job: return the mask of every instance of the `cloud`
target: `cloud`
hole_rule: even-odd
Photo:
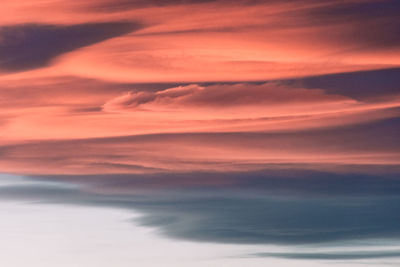
[[[0,172],[32,175],[40,179],[75,182],[80,187],[60,187],[43,183],[0,186],[0,198],[130,209],[142,211],[141,224],[154,227],[169,237],[198,241],[231,243],[340,246],[377,239],[397,242],[400,238],[399,128],[400,98],[398,85],[399,69],[399,5],[394,1],[345,0],[265,1],[178,1],[107,0],[95,1],[25,1],[3,0],[0,21],[0,128]],[[344,254],[340,252],[271,253],[257,255],[269,257],[348,260],[398,256],[392,251],[362,253],[356,249]]]
[[[56,57],[68,52],[128,33],[141,28],[139,24],[135,23],[119,22],[110,22],[106,23],[90,23],[74,25],[52,25],[32,24],[12,25],[0,27],[0,69],[10,72],[27,70],[47,66]]]
[[[400,10],[399,2],[394,0],[385,0],[383,1],[339,1],[339,4],[336,4],[318,7],[309,11],[310,16],[316,19],[316,23],[328,24],[341,23],[345,20],[350,28],[348,32],[344,31],[337,36],[358,45],[358,49],[368,49],[372,50],[389,49],[400,49],[400,41],[399,34],[400,22],[397,17]]]
[[[225,190],[237,192],[237,196],[247,196],[255,190],[269,196],[282,195],[286,194],[293,198],[302,197],[316,198],[321,197],[335,197],[346,198],[350,197],[367,198],[372,195],[378,197],[389,197],[398,195],[400,187],[398,176],[400,168],[385,166],[355,166],[341,170],[337,168],[330,169],[325,166],[320,170],[309,168],[305,165],[297,165],[283,164],[270,167],[259,171],[221,172],[204,171],[200,172],[184,172],[133,174],[90,174],[62,175],[58,174],[48,175],[41,174],[30,176],[34,179],[81,184],[95,192],[110,194],[132,194],[150,191],[161,192],[166,192],[199,190]]]
[[[143,205],[142,210],[148,214],[139,221],[144,225],[161,228],[162,232],[168,236],[190,240],[232,243],[267,244],[313,244],[327,242],[337,242],[383,238],[395,240],[399,238],[399,230],[396,222],[399,218],[396,208],[389,205],[399,205],[398,198],[386,201],[374,199],[327,199],[321,198],[313,199],[287,199],[286,195],[276,198],[263,198],[237,197],[224,195],[220,197],[213,195],[205,198],[198,197],[161,201],[157,201],[152,205]],[[352,201],[353,205],[345,202]]]
[[[100,24],[106,21],[131,21],[133,17],[142,26],[134,27],[132,34],[122,36],[85,49],[74,50],[58,59],[57,64],[48,68],[15,75],[6,75],[18,79],[29,76],[70,75],[119,82],[178,82],[193,83],[215,81],[234,81],[239,82],[291,78],[352,71],[378,69],[398,66],[400,61],[398,55],[399,41],[397,13],[398,7],[395,1],[344,0],[323,2],[314,0],[294,1],[207,1],[90,1],[73,2],[64,0],[44,4],[33,1],[18,2],[8,0],[3,5],[4,13],[16,15],[2,17],[0,21],[1,25],[55,25],[66,25],[62,27],[73,27],[77,25]],[[10,66],[3,65],[3,69],[12,68],[34,69],[16,63]],[[43,59],[41,65],[45,65],[49,63]]]
[[[326,109],[326,111],[356,104],[355,100],[338,95],[327,95],[321,90],[312,90],[286,86],[278,83],[266,83],[261,85],[251,84],[240,84],[200,86],[195,84],[177,87],[155,92],[130,92],[106,102],[103,106],[103,110],[108,112],[141,111],[165,112],[175,114],[184,110],[186,114],[191,114],[192,118],[202,119],[202,116],[195,113],[203,113],[203,117],[209,117],[208,111],[213,114],[213,119],[222,118],[235,118],[262,117],[273,116],[278,114],[282,116],[289,115],[296,113],[299,114],[311,112],[310,105],[316,110]],[[291,111],[284,112],[285,108]]]
[[[284,103],[308,102],[330,100],[347,100],[341,96],[330,96],[326,95],[320,90],[309,90],[298,88],[287,88],[277,83],[266,83],[261,85],[249,84],[219,85],[204,86],[194,85],[182,86],[152,93],[136,94],[132,92],[122,98],[122,103],[128,106],[137,107],[145,104],[157,102],[161,104],[177,106],[182,105],[209,106],[216,107],[222,107],[250,105],[270,105]]]
[[[170,6],[179,5],[202,4],[206,3],[221,2],[220,0],[171,0],[167,1],[161,0],[123,0],[111,1],[107,0],[105,1],[98,1],[94,4],[89,6],[95,10],[106,12],[115,12],[130,9],[136,9],[141,8]]]
[[[69,140],[44,140],[17,142],[10,142],[1,146],[0,170],[7,173],[40,174],[95,174],[164,173],[202,171],[214,171],[219,172],[260,170],[274,166],[287,165],[298,166],[302,165],[314,169],[330,168],[339,170],[344,169],[348,166],[358,166],[364,168],[368,166],[394,166],[399,165],[398,118],[357,125],[350,125],[345,127],[281,132],[269,132],[194,133],[156,134],[106,138],[96,138]]]
[[[373,123],[383,120],[390,120],[399,116],[400,97],[396,90],[396,69],[370,72],[334,75],[292,80],[249,83],[149,84],[115,83],[75,77],[58,77],[15,79],[0,82],[0,108],[2,122],[0,126],[4,144],[24,142],[25,140],[84,139],[125,136],[163,134],[222,133],[254,132],[259,133],[284,133],[322,129],[333,129],[352,125]],[[365,89],[360,91],[359,86]]]
[[[336,94],[349,97],[353,99],[364,101],[373,101],[378,99],[394,97],[399,91],[398,82],[398,78],[400,75],[400,68],[392,68],[387,69],[368,71],[352,72],[346,73],[316,76],[301,79],[302,84],[305,88],[316,89],[323,89],[328,94]]]
[[[388,94],[383,92],[379,97],[372,98],[365,102],[356,100],[347,96],[335,93],[335,90],[310,89],[302,88],[299,84],[287,82],[270,82],[261,84],[251,83],[199,85],[194,84],[176,87],[154,92],[146,91],[131,91],[109,100],[102,107],[106,113],[146,119],[146,125],[150,126],[152,121],[158,121],[157,127],[161,132],[165,121],[170,121],[171,132],[191,131],[191,127],[196,131],[215,131],[219,132],[250,131],[264,131],[295,130],[319,127],[329,127],[350,124],[356,122],[360,123],[371,120],[394,116],[399,105],[397,94]],[[337,91],[346,94],[342,89]]]
[[[260,257],[273,257],[289,259],[300,259],[323,260],[346,260],[369,259],[392,258],[396,258],[400,257],[400,251],[381,250],[383,251],[352,251],[324,253],[265,253],[261,253],[254,255]]]
[[[142,214],[141,218],[135,220],[136,223],[157,228],[159,233],[170,237],[195,241],[202,241],[222,243],[229,243],[301,245],[305,248],[317,245],[326,249],[345,246],[374,244],[389,244],[400,239],[400,229],[398,224],[400,199],[399,191],[390,188],[399,188],[399,177],[374,176],[346,173],[338,175],[326,172],[315,173],[307,171],[298,171],[286,176],[281,171],[278,178],[271,173],[257,174],[261,183],[265,182],[265,187],[254,184],[249,187],[247,183],[248,173],[236,174],[236,178],[243,182],[245,186],[230,187],[215,185],[204,187],[198,185],[187,188],[171,188],[167,190],[155,190],[119,191],[101,193],[95,185],[99,181],[96,176],[86,177],[77,177],[73,186],[66,186],[62,182],[59,187],[55,182],[48,183],[42,180],[32,183],[10,184],[0,187],[0,196],[3,200],[16,199],[51,204],[55,203],[120,208],[138,211]],[[338,259],[347,260],[359,258],[379,257],[378,253],[356,252],[349,249],[348,253],[315,251],[315,246],[312,253],[278,254],[261,254],[257,256],[312,258],[317,259]],[[334,188],[343,190],[329,192],[328,196],[320,193],[319,188],[327,188],[326,181]],[[393,257],[394,253],[382,250],[381,257]],[[296,179],[300,179],[303,188],[299,191]],[[146,183],[149,177],[137,177]],[[113,175],[107,178],[112,184]],[[107,181],[104,176],[100,181]],[[203,176],[198,172],[199,179]],[[360,187],[369,190],[359,190]]]

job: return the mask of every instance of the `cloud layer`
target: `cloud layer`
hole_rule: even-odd
[[[2,62],[2,68],[9,71],[31,70],[23,73],[6,75],[7,78],[36,77],[59,74],[126,82],[188,82],[211,81],[240,81],[278,79],[357,70],[377,69],[399,65],[398,13],[399,7],[396,1],[340,0],[324,2],[312,0],[294,1],[227,1],[223,0],[207,1],[87,1],[73,2],[66,0],[40,3],[28,0],[18,2],[6,0],[3,5],[4,15],[0,21],[3,27],[0,44],[7,60]],[[68,51],[73,52],[64,55],[56,61],[48,61],[55,56]],[[18,42],[11,45],[10,36]],[[47,65],[46,69],[35,69]],[[86,36],[79,38],[79,34]]]
[[[82,47],[87,46],[118,36],[128,33],[139,28],[139,25],[132,23],[119,23],[114,22],[110,23],[90,23],[66,26],[31,24],[6,26],[0,27],[0,69],[7,71],[19,71],[43,67],[50,64],[52,59],[64,53],[72,51]]]
[[[143,215],[138,223],[156,228],[165,236],[196,241],[236,243],[341,247],[357,242],[397,243],[400,238],[399,220],[400,124],[400,73],[399,4],[396,0],[270,1],[189,0],[185,1],[99,0],[69,1],[3,0],[0,21],[0,173],[22,174],[40,180],[71,182],[77,187],[61,187],[46,183],[0,186],[0,198],[140,210]],[[397,252],[386,248],[379,251],[336,251],[281,253],[264,252],[255,256],[323,260],[346,260],[399,257]]]
[[[105,179],[99,179],[95,176],[86,177],[85,188],[41,181],[22,184],[11,184],[0,187],[0,196],[3,200],[16,199],[46,203],[56,203],[91,206],[99,206],[138,210],[144,215],[135,221],[147,226],[156,227],[161,233],[174,238],[225,243],[232,243],[302,245],[303,249],[317,245],[321,248],[332,249],[329,253],[314,248],[314,252],[280,253],[268,253],[257,255],[263,257],[343,260],[399,257],[398,253],[384,247],[380,251],[352,251],[353,245],[364,246],[385,241],[396,245],[400,234],[398,222],[399,218],[399,180],[396,174],[390,176],[334,174],[329,172],[318,172],[298,170],[288,174],[268,172],[233,174],[237,182],[235,186],[201,185],[177,188],[164,186],[162,191],[100,191],[113,189],[112,175]],[[139,180],[156,182],[152,176],[131,176],[130,181]],[[343,248],[348,247],[347,252],[331,251],[335,248]],[[115,189],[120,189],[130,184],[122,186],[122,179]],[[206,174],[192,173],[200,178]],[[46,179],[58,179],[49,175]],[[152,188],[151,182],[147,188]],[[61,179],[70,179],[65,176]]]

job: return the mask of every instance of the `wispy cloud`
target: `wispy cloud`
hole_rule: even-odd
[[[30,69],[39,68],[48,65],[52,59],[64,53],[69,52],[82,47],[87,46],[118,36],[125,34],[141,27],[137,24],[131,23],[120,23],[113,22],[109,23],[91,23],[65,26],[49,25],[32,24],[5,26],[0,27],[0,69],[7,71],[20,71]]]
[[[127,82],[156,82],[242,81],[274,79],[359,70],[374,69],[399,65],[398,51],[399,47],[397,14],[399,8],[395,1],[386,0],[377,2],[368,0],[354,1],[334,1],[324,2],[309,0],[297,2],[293,1],[208,1],[126,1],[82,1],[78,2],[58,1],[42,4],[25,1],[16,3],[8,0],[3,4],[4,14],[15,14],[1,18],[0,24],[25,31],[22,41],[31,42],[30,32],[48,36],[29,48],[37,52],[49,45],[49,37],[64,33],[40,59],[48,64],[48,56],[69,46],[83,47],[69,32],[82,31],[82,27],[92,27],[85,30],[85,46],[115,36],[119,37],[66,54],[48,68],[10,76],[15,78],[32,77],[60,74]],[[32,69],[35,65],[29,67],[19,52],[24,45],[20,43],[14,50],[7,52],[7,58],[22,58],[25,67],[2,64],[9,69]],[[115,20],[133,24],[136,31],[129,35],[126,26],[117,26]],[[111,37],[107,24],[111,22],[116,26]],[[32,32],[32,26],[11,26],[36,24],[36,30]],[[87,42],[90,35],[92,40]]]
[[[107,207],[139,211],[143,215],[136,223],[154,228],[167,237],[198,242],[275,245],[291,249],[249,253],[245,257],[343,261],[390,259],[400,256],[390,244],[397,244],[400,237],[400,179],[400,92],[399,88],[400,66],[400,4],[394,0],[270,1],[248,0],[229,1],[225,0],[95,0],[73,1],[2,0],[0,23],[0,173],[24,174],[37,182],[8,183],[0,186],[0,198],[4,200],[18,199],[68,205]],[[382,242],[375,247],[366,247],[378,240]]]

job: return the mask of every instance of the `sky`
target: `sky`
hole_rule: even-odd
[[[400,259],[400,101],[400,3],[395,0],[267,0],[81,0],[2,0],[0,14],[0,230],[1,236],[0,249],[8,251],[0,263],[10,267],[43,266],[89,267],[94,266],[216,266],[396,266]]]

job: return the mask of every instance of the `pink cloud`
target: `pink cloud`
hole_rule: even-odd
[[[13,1],[7,0],[1,5],[5,15],[0,18],[0,25],[18,25],[26,23],[32,23],[61,26],[81,24],[123,21],[138,22],[145,26],[140,30],[62,55],[48,67],[24,72],[2,75],[8,79],[19,79],[29,77],[41,77],[67,75],[121,82],[182,82],[221,81],[241,81],[277,79],[350,71],[383,68],[400,64],[397,38],[393,38],[392,33],[398,26],[393,12],[388,8],[383,10],[387,16],[383,17],[375,14],[373,6],[369,9],[373,14],[366,19],[367,12],[360,12],[367,6],[380,4],[367,0],[356,1],[350,0],[322,2],[312,0],[299,2],[277,1],[255,1],[250,4],[246,1],[214,1],[198,4],[149,5],[139,1],[130,1],[128,6],[121,9],[116,1],[86,1],[74,2],[63,0],[40,3],[36,1]],[[123,6],[128,4],[118,2]]]
[[[172,117],[176,116],[188,119],[229,119],[258,118],[297,115],[307,115],[317,113],[333,111],[350,107],[358,104],[357,101],[344,96],[324,94],[323,90],[313,89],[306,89],[287,86],[273,82],[259,85],[249,84],[245,84],[200,86],[195,84],[177,87],[155,92],[136,92],[132,91],[110,100],[103,105],[103,110],[107,112],[126,112],[135,113],[140,112],[157,113],[157,116]]]
[[[0,23],[11,34],[0,34],[0,44],[12,50],[13,46],[7,45],[11,36],[21,37],[21,29],[38,44],[32,47],[30,42],[19,42],[28,59],[36,51],[43,52],[40,39],[35,39],[38,29],[49,41],[61,36],[74,36],[76,28],[102,33],[104,26],[136,22],[136,30],[94,39],[92,42],[66,47],[67,42],[57,40],[58,50],[43,64],[35,64],[29,69],[0,70],[0,116],[1,148],[0,171],[27,173],[93,173],[213,170],[243,170],[258,169],[270,164],[398,164],[399,155],[395,149],[372,147],[373,137],[360,141],[358,136],[339,141],[345,137],[332,134],[330,138],[311,135],[298,138],[305,131],[324,131],[376,122],[399,117],[400,97],[396,94],[356,99],[318,89],[306,89],[302,85],[276,81],[323,74],[395,67],[400,65],[397,10],[380,6],[384,1],[353,0],[317,1],[230,1],[220,0],[186,4],[174,2],[150,5],[148,1],[67,1],[3,0]],[[278,135],[253,139],[232,133]],[[149,83],[187,84],[182,86],[149,85]],[[6,55],[10,61],[20,53]],[[27,58],[20,58],[19,64],[25,65]],[[353,141],[360,145],[357,149],[352,147]],[[65,34],[65,29],[73,29],[72,33]],[[200,135],[205,132],[216,136]]]
[[[4,140],[69,139],[165,133],[224,132],[238,132],[250,131],[261,132],[294,131],[317,128],[322,128],[361,123],[398,116],[398,112],[395,108],[400,105],[398,95],[364,102],[340,95],[329,94],[319,89],[306,89],[299,86],[275,82],[259,84],[219,84],[203,86],[194,84],[155,91],[148,89],[126,91],[126,86],[103,83],[97,81],[66,79],[56,79],[52,80],[22,80],[4,85],[2,91],[2,98],[0,110],[5,118],[0,126]],[[31,83],[30,87],[25,87],[27,83]],[[18,98],[19,94],[27,97]]]

